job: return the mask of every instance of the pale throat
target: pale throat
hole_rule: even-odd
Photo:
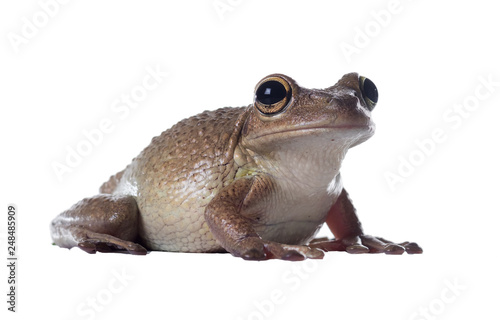
[[[347,151],[348,147],[342,144],[328,143],[327,145],[309,144],[302,144],[298,147],[280,148],[272,152],[265,158],[256,159],[263,168],[278,181],[288,184],[294,185],[298,188],[315,194],[326,193],[331,193],[338,183],[338,177],[342,162]]]

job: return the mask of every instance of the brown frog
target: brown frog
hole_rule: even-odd
[[[205,112],[181,121],[155,138],[124,170],[113,176],[101,186],[99,195],[83,199],[51,222],[51,233],[54,243],[62,247],[78,247],[90,253],[100,252],[123,251],[135,254],[146,254],[148,250],[187,252],[229,252],[235,256],[250,260],[323,258],[324,251],[345,251],[353,253],[384,252],[390,254],[421,253],[422,249],[414,242],[393,243],[382,238],[365,235],[350,199],[342,184],[340,173],[341,163],[348,149],[365,141],[373,135],[375,129],[370,115],[378,100],[378,90],[372,81],[355,73],[345,74],[335,85],[325,89],[303,89],[290,77],[280,74],[269,75],[256,84],[254,103],[246,107],[221,109]],[[325,221],[336,239],[313,239]]]

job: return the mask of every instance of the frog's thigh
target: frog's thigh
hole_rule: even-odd
[[[51,224],[51,233],[54,243],[59,246],[69,248],[78,247],[87,252],[94,253],[97,251],[104,252],[121,251],[126,250],[130,253],[135,254],[145,254],[148,252],[142,246],[133,242],[137,240],[138,230],[138,220],[139,214],[135,199],[130,196],[102,194],[92,197],[83,199],[62,213],[53,220]]]
[[[345,189],[343,189],[335,204],[331,208],[326,219],[326,223],[336,238],[333,240],[318,239],[310,244],[311,247],[321,249],[327,251],[346,251],[350,253],[376,253],[383,252],[387,254],[403,254],[405,251],[410,254],[418,253],[422,253],[422,249],[416,243],[412,242],[395,243],[384,239],[380,237],[374,237],[363,233],[361,226],[356,214],[356,211]]]

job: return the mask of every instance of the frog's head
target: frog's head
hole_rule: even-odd
[[[294,80],[287,76],[280,74],[272,74],[264,78],[256,85],[254,103],[250,106],[249,115],[242,131],[242,145],[261,154],[285,149],[312,152],[316,150],[328,149],[333,150],[338,154],[345,154],[348,148],[364,142],[373,135],[375,126],[371,119],[371,112],[374,108],[378,98],[377,88],[372,81],[355,73],[345,74],[335,85],[325,89],[309,89],[300,87]]]

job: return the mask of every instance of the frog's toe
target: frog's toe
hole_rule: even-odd
[[[94,254],[98,251],[96,245],[93,243],[89,241],[83,241],[79,243],[78,244],[78,248],[90,254]]]
[[[349,253],[354,254],[366,253],[370,252],[370,248],[367,247],[361,244],[356,244],[348,246],[347,246],[345,251]]]
[[[293,250],[287,250],[280,258],[280,259],[290,261],[302,261],[306,259],[306,257],[301,253],[297,251]]]
[[[311,248],[309,247],[310,251],[309,249],[306,253],[306,257],[310,259],[323,259],[325,254],[324,251],[315,248]]]
[[[127,252],[131,254],[138,255],[143,255],[147,254],[147,250],[139,244],[133,242],[120,239],[109,235],[90,232],[87,232],[88,238],[79,242],[78,247],[84,251],[93,254],[97,252],[107,253],[110,252]]]
[[[327,252],[332,251],[346,251],[346,246],[342,241],[334,239],[332,240],[322,238],[320,239],[316,239],[312,241],[309,245],[311,248],[316,248]]]
[[[417,243],[413,242],[404,242],[399,244],[404,247],[406,252],[409,254],[419,254],[423,253],[423,250]]]
[[[349,253],[354,254],[366,253],[370,252],[370,248],[364,244],[358,236],[354,236],[341,239],[335,239],[329,240],[319,239],[310,243],[310,247],[320,249],[327,252],[332,251],[345,251]]]
[[[256,248],[252,248],[244,252],[239,256],[245,260],[252,260],[256,261],[265,260],[267,259],[266,253],[262,250],[260,250]]]
[[[316,248],[312,248],[307,246],[301,245],[288,245],[270,241],[266,241],[265,244],[266,251],[267,251],[270,258],[293,261],[301,261],[307,259],[322,259],[324,256],[324,252]]]
[[[417,254],[423,252],[422,248],[417,244],[413,242],[404,242],[398,244],[380,237],[376,237],[368,235],[361,235],[360,237],[362,244],[369,248],[369,252],[374,253],[383,253],[397,255],[403,254],[405,252],[412,254]]]
[[[113,251],[117,252],[121,252],[128,253],[134,255],[146,255],[148,251],[144,247],[139,244],[133,242],[125,241],[120,245],[116,246],[117,250],[112,250],[108,252],[113,252]],[[99,251],[102,252],[107,252],[105,251]]]
[[[358,236],[355,236],[342,239],[336,239],[324,241],[323,238],[310,244],[311,248],[317,248],[326,251],[345,251],[352,254],[367,253],[383,253],[397,255],[403,254],[405,251],[409,254],[418,254],[423,252],[422,248],[414,242],[395,243],[380,237],[376,237],[368,235],[362,235]]]
[[[93,239],[89,239],[78,243],[78,247],[84,251],[91,254],[95,254],[97,252],[105,253],[112,252],[116,252],[121,250],[123,251],[124,249],[110,243],[106,243],[92,240]]]

